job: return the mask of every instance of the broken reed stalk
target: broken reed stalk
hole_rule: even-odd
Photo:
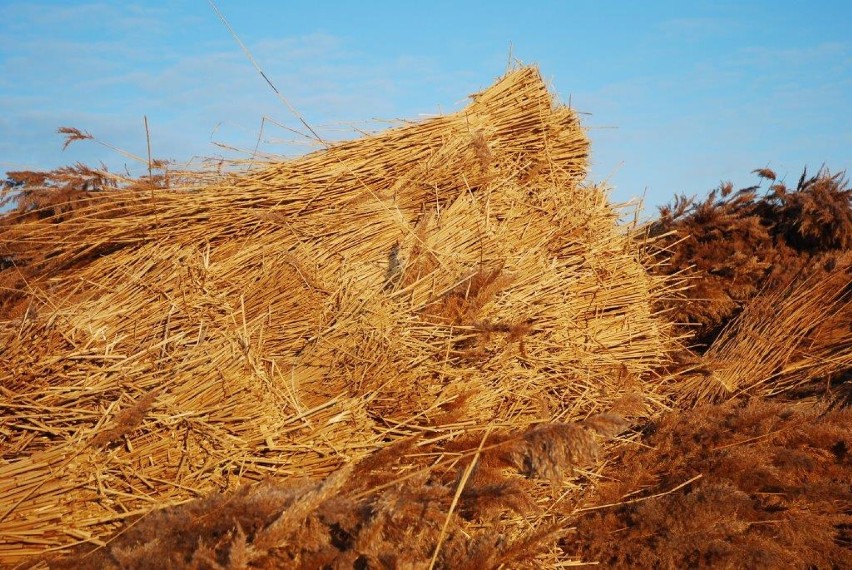
[[[237,43],[252,65],[259,74],[274,92],[276,96],[285,106],[311,134],[317,141],[327,147],[328,145],[312,127],[307,122],[304,118],[274,85],[267,75],[262,69],[250,51],[245,45],[237,34],[233,29],[228,21],[219,9],[214,0],[208,0],[211,7]]]
[[[143,116],[146,135],[147,157],[148,178],[152,185],[152,199],[153,197],[153,182],[152,159],[150,137],[150,132],[149,130],[147,116]]]
[[[457,485],[454,495],[443,524],[441,528],[435,548],[429,563],[429,570],[433,569],[438,557],[452,517],[462,493],[472,472],[476,466],[485,443],[491,430],[490,424],[486,429],[481,439],[475,454],[466,467]]]
[[[675,493],[703,477],[703,474],[699,474],[691,478],[666,491],[660,492],[655,494],[619,502],[615,503],[609,503],[601,505],[597,505],[590,507],[583,507],[575,510],[574,513],[578,514],[586,512],[599,510],[633,504],[666,496]]]

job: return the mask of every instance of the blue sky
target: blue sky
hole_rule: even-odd
[[[805,165],[814,170],[824,163],[834,171],[852,167],[852,42],[847,31],[852,15],[851,2],[650,2],[535,1],[519,2],[394,2],[252,1],[218,0],[217,5],[275,85],[325,138],[348,137],[352,128],[374,130],[386,125],[374,119],[407,119],[462,108],[468,95],[487,86],[506,70],[510,52],[524,63],[537,63],[561,99],[583,113],[592,141],[592,180],[608,180],[618,201],[645,193],[650,207],[664,203],[676,192],[701,193],[728,179],[741,186],[756,181],[750,170],[767,165],[794,182]],[[87,130],[101,140],[143,157],[146,153],[143,114],[148,116],[154,157],[184,161],[227,153],[214,143],[251,150],[264,116],[293,129],[300,125],[263,82],[206,1],[133,1],[57,2],[0,0],[0,171],[49,168],[80,161],[141,174],[143,166],[101,146],[84,142],[63,151],[56,127],[72,126]],[[261,148],[267,152],[292,155],[313,148],[288,130],[267,124]]]

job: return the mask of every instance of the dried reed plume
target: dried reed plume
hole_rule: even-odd
[[[573,467],[588,466],[597,456],[596,434],[616,434],[628,426],[621,418],[608,414],[589,418],[581,424],[541,424],[519,433],[495,431],[493,441],[484,448],[467,447],[464,441],[475,442],[473,435],[446,446],[410,438],[378,451],[355,464],[346,464],[322,481],[296,484],[270,481],[147,514],[129,523],[102,547],[78,547],[71,557],[48,559],[53,568],[203,568],[290,567],[294,568],[341,567],[395,568],[400,567],[426,567],[432,557],[436,568],[496,568],[509,564],[533,568],[565,531],[558,525],[542,524],[531,529],[518,528],[518,522],[540,513],[533,497],[535,485],[522,486],[517,475],[498,471],[496,466],[516,467],[524,476],[552,480],[569,474]],[[488,484],[474,478],[461,494],[457,493],[460,476],[481,453],[482,464],[490,467]],[[446,518],[454,492],[459,495],[459,509]],[[476,530],[468,523],[487,517],[489,528]],[[440,536],[446,537],[434,557],[432,551]],[[508,512],[516,513],[517,520],[504,515]],[[452,459],[457,453],[463,461]]]
[[[770,180],[775,181],[777,177],[775,172],[767,167],[756,169],[751,172],[757,174],[761,178]]]
[[[63,150],[67,148],[73,142],[81,140],[90,140],[94,138],[90,133],[82,131],[79,129],[71,127],[60,127],[57,129],[57,133],[65,135],[65,141],[63,145]]]

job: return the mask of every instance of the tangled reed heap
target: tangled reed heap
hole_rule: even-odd
[[[506,75],[459,113],[404,126],[209,184],[152,191],[141,186],[86,194],[72,210],[40,216],[28,210],[8,215],[0,227],[4,319],[0,321],[2,436],[0,471],[0,564],[11,564],[83,543],[85,552],[100,544],[98,565],[150,560],[158,547],[149,535],[132,544],[104,541],[121,523],[200,497],[213,497],[186,510],[221,508],[215,494],[267,478],[266,487],[240,492],[240,504],[260,505],[250,525],[237,515],[207,536],[195,536],[173,562],[208,567],[272,563],[307,564],[339,555],[373,566],[392,555],[376,547],[394,525],[392,502],[424,505],[421,517],[405,514],[412,541],[392,563],[457,567],[460,559],[498,563],[561,532],[562,508],[550,488],[524,478],[542,478],[563,486],[562,473],[595,459],[596,438],[614,436],[624,425],[607,411],[644,415],[659,405],[659,384],[653,375],[675,347],[668,322],[653,312],[671,280],[646,273],[636,239],[621,227],[601,188],[583,186],[589,144],[573,110],[554,104],[537,70],[523,67]],[[483,532],[475,506],[488,500],[506,507]],[[299,551],[290,541],[301,523],[315,526]],[[545,546],[534,565],[559,555]],[[502,460],[487,461],[489,449],[503,449]]]

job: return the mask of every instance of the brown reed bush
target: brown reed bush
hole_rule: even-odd
[[[746,393],[772,396],[789,390],[805,394],[842,389],[852,371],[852,194],[843,175],[821,171],[809,178],[804,171],[795,189],[789,190],[767,168],[755,171],[761,178],[775,181],[768,192],[759,196],[759,185],[733,192],[732,184],[725,184],[701,203],[679,196],[673,205],[661,208],[661,218],[650,226],[650,234],[659,240],[651,244],[665,261],[649,265],[650,271],[682,276],[688,285],[663,301],[673,318],[680,322],[683,331],[695,331],[693,350],[680,355],[670,373],[680,378],[676,399],[687,405],[725,399]]]
[[[648,426],[640,447],[624,448],[575,517],[577,533],[563,540],[565,550],[589,563],[598,563],[608,568],[847,568],[852,544],[852,492],[848,483],[852,465],[852,410],[847,406],[830,409],[826,402],[769,402],[759,399],[737,399],[721,405],[706,405],[694,410],[673,412]]]
[[[674,319],[695,332],[695,342],[701,350],[706,349],[730,320],[757,294],[766,289],[784,287],[803,273],[831,273],[837,256],[852,249],[852,193],[842,172],[834,175],[824,170],[811,177],[804,171],[795,188],[789,189],[782,183],[775,183],[767,193],[759,194],[760,186],[753,186],[733,192],[732,186],[723,184],[719,191],[711,192],[703,202],[680,196],[670,205],[661,208],[659,219],[650,225],[650,234],[660,239],[655,243],[666,262],[654,265],[653,270],[688,277],[691,284],[687,294],[666,303]],[[774,181],[775,175],[767,169],[757,169],[757,175]]]

